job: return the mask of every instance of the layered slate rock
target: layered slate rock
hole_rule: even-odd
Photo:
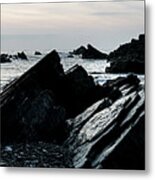
[[[141,116],[140,121],[137,122],[137,123],[126,136],[117,146],[111,154],[100,164],[100,168],[107,169],[137,169],[144,170],[145,168],[145,123],[144,116]]]
[[[105,59],[107,58],[107,54],[101,52],[91,45],[89,44],[88,44],[86,49],[84,46],[82,46],[79,48],[73,51],[73,54],[77,55],[81,55],[83,59]]]
[[[8,54],[1,54],[0,57],[0,63],[6,63],[11,62],[10,58]]]
[[[97,102],[88,108],[82,113],[73,119],[69,119],[68,122],[70,125],[71,132],[69,137],[66,141],[66,145],[71,153],[73,158],[73,164],[75,168],[93,168],[116,169],[145,169],[145,144],[144,115],[144,88],[139,82],[138,78],[136,76],[132,76],[136,83],[131,82],[131,75],[128,77],[110,81],[108,82],[109,86],[116,87],[121,91],[122,96],[117,97],[113,103],[111,99],[107,94],[107,97]],[[137,86],[137,90],[133,89],[133,86]]]
[[[132,39],[130,43],[124,44],[120,46],[120,47],[109,54],[108,59],[111,64],[111,66],[107,68],[106,67],[106,72],[109,73],[126,73],[131,72],[139,74],[144,74],[145,68],[145,36],[144,34],[140,34],[138,40],[134,39]]]

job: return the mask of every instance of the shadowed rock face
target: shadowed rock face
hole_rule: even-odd
[[[144,116],[142,116],[140,120],[131,131],[131,132],[127,134],[127,135],[122,141],[108,157],[101,163],[100,168],[107,169],[141,169],[141,170],[145,169],[145,123]]]
[[[93,102],[89,100],[88,99],[89,95],[88,93],[92,92],[95,85],[93,78],[87,74],[87,73],[82,66],[76,65],[70,69],[66,72],[64,87],[65,92],[63,93],[65,94],[64,98],[64,105],[68,111],[71,116],[75,116],[76,115],[82,111],[94,102],[93,100]],[[63,100],[63,97],[62,98]]]
[[[132,39],[131,42],[120,46],[120,47],[109,54],[108,59],[111,63],[111,67],[106,68],[106,72],[109,73],[126,73],[131,72],[140,74],[144,74],[145,66],[145,35],[143,34],[141,35],[140,35],[138,40]]]
[[[13,82],[5,88],[1,95],[1,102],[2,124],[2,142],[9,141],[37,140],[39,139],[50,140],[54,138],[65,137],[65,120],[67,117],[71,117],[75,116],[84,110],[93,103],[99,99],[104,96],[104,90],[102,93],[102,87],[96,86],[92,77],[88,75],[86,71],[82,67],[77,65],[64,73],[62,66],[60,63],[60,59],[56,51],[52,51],[51,53],[46,56],[37,64],[29,70],[23,75],[18,79]],[[62,136],[58,133],[57,128],[63,134]]]
[[[139,83],[137,78],[131,75],[126,78],[120,78],[108,82],[109,86],[113,87],[117,87],[121,92],[122,96],[116,97],[114,103],[111,99],[109,95],[88,108],[82,113],[75,118],[67,120],[71,127],[70,137],[66,140],[66,144],[69,148],[69,150],[72,154],[73,158],[73,163],[74,167],[79,168],[93,168],[116,169],[145,169],[145,144],[144,115],[144,90]],[[132,87],[137,86],[136,90]],[[134,78],[134,81],[129,81]]]
[[[38,139],[41,135],[43,139],[48,136],[50,140],[50,136],[53,134],[54,128],[49,124],[54,124],[54,119],[59,121],[58,116],[63,121],[65,117],[65,112],[64,108],[57,104],[55,98],[56,100],[56,95],[54,94],[59,88],[59,81],[64,77],[64,72],[60,63],[60,59],[57,53],[53,51],[42,59],[37,65],[33,67],[22,76],[15,81],[2,92],[1,97],[1,112],[2,118],[1,123],[2,127],[2,142],[13,141],[19,141],[29,139],[33,140]],[[42,126],[42,130],[38,129]],[[50,129],[50,132],[47,130]]]

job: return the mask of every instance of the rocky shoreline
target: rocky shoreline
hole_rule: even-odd
[[[140,34],[138,38],[139,39],[132,39],[131,42],[120,45],[117,49],[113,51],[108,54],[102,52],[93,47],[92,45],[88,44],[86,49],[83,45],[72,52],[70,52],[70,57],[75,57],[72,55],[79,55],[83,58],[81,59],[107,59],[111,66],[106,68],[106,73],[129,73],[144,74],[145,72],[145,36],[144,34]]]
[[[34,167],[45,167],[88,168],[104,168],[119,169],[123,167],[121,163],[124,158],[118,159],[118,153],[128,160],[128,166],[124,166],[125,169],[145,169],[144,153],[137,153],[137,146],[145,153],[144,128],[140,125],[144,123],[144,106],[145,102],[144,87],[136,75],[131,74],[126,77],[120,77],[114,80],[110,80],[102,86],[95,83],[93,79],[85,70],[82,66],[76,65],[64,73],[58,53],[54,50],[46,56],[33,67],[19,78],[6,87],[1,94],[0,107],[2,117],[1,122],[2,131],[1,132],[1,166]],[[128,145],[128,137],[130,140],[130,148],[126,148]],[[110,164],[112,158],[115,163]],[[140,136],[143,141],[138,141]]]
[[[106,70],[107,73],[125,73],[130,72],[140,74],[144,74],[145,72],[145,36],[146,35],[143,34],[139,35],[138,39],[132,39],[131,42],[121,45],[120,47],[112,52],[108,55],[108,61],[111,62],[111,66],[108,68]]]
[[[18,52],[18,53],[14,55],[4,54],[0,54],[0,63],[10,63],[13,61],[10,59],[14,59],[12,60],[17,59],[24,60],[28,60],[27,55],[26,56],[25,52]]]
[[[96,48],[90,44],[87,45],[87,47],[81,46],[73,51],[68,53],[68,58],[74,58],[74,54],[79,56],[83,59],[95,60],[99,59],[108,60],[109,63],[110,61],[110,67],[106,67],[106,73],[129,73],[144,74],[145,72],[145,34],[140,34],[138,38],[139,39],[132,39],[131,42],[120,45],[117,49],[113,51],[108,54],[105,53],[100,51]],[[15,59],[28,60],[27,56],[26,56],[25,52],[18,52],[17,55],[13,55],[3,54],[0,55],[0,63],[5,63],[12,62],[12,59]],[[42,55],[40,51],[36,51],[33,53],[37,56]]]

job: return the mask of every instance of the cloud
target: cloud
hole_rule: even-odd
[[[101,2],[85,2],[63,3],[42,3],[20,4],[3,4],[1,7],[1,24],[2,34],[24,35],[25,38],[27,33],[29,35],[34,35],[38,34],[43,36],[49,34],[51,38],[47,38],[50,44],[52,43],[58,46],[70,46],[75,44],[91,42],[97,42],[96,46],[102,47],[105,42],[105,47],[110,48],[113,42],[113,46],[132,37],[133,37],[144,31],[144,1],[105,1]],[[31,36],[29,38],[31,41]],[[42,43],[42,40],[39,41]]]
[[[130,13],[130,12],[95,12],[90,15],[101,16],[123,16],[130,15],[135,15]]]
[[[90,23],[95,23],[95,24],[99,21],[106,22],[109,18],[112,21],[125,16],[138,18],[143,16],[143,2],[131,1],[120,2],[116,1],[115,3],[106,1],[107,2],[88,2],[66,3],[47,3],[15,4],[6,4],[2,5],[1,11],[2,19],[2,23],[3,27],[7,27],[6,32],[7,29],[15,27],[20,29],[20,26],[25,27],[33,28],[38,27],[43,28],[50,28],[52,25],[56,27],[61,28],[68,26],[72,27],[77,25],[83,27],[90,26]]]

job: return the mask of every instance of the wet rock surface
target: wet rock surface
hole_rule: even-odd
[[[124,44],[122,45],[117,49],[112,52],[108,55],[108,59],[111,63],[111,66],[107,68],[106,67],[106,72],[109,73],[126,73],[131,72],[139,74],[144,74],[145,66],[145,36],[144,34],[140,34],[138,40],[134,39],[132,39],[130,43]]]
[[[71,168],[73,167],[71,157],[68,151],[68,150],[61,146],[59,146],[53,143],[47,143],[39,141],[40,142],[32,143],[26,143],[14,144],[6,146],[1,148],[1,158],[0,165],[6,167],[10,166],[11,167],[37,167],[56,168]]]
[[[73,146],[68,146],[70,150],[73,154],[73,163],[76,168],[100,168],[119,169],[123,168],[121,163],[124,162],[125,163],[122,157],[126,157],[128,161],[124,167],[124,169],[144,169],[144,129],[140,124],[144,122],[144,90],[140,88],[135,91],[131,91],[132,85],[126,83],[119,87],[119,88],[122,93],[121,97],[116,98],[114,102],[110,101],[110,98],[105,98],[99,101],[90,107],[80,115],[73,119],[69,119],[68,122],[71,126],[71,131],[70,136],[65,143]],[[112,162],[108,159],[118,160],[116,162]],[[138,154],[138,151],[142,148],[141,152],[143,152]],[[120,160],[117,156],[119,151]],[[128,141],[128,135],[130,138],[130,143]],[[130,133],[131,130],[135,131],[134,133]],[[122,140],[124,140],[123,145],[121,145]],[[138,145],[139,149],[135,149]],[[128,158],[132,155],[132,159]],[[129,143],[130,145],[131,147],[128,148]],[[139,129],[141,130],[136,130],[136,128]],[[131,145],[133,142],[133,147]],[[114,83],[114,81],[110,83]],[[134,138],[137,137],[137,139]]]
[[[60,63],[60,59],[56,51],[52,51],[33,67],[18,79],[13,82],[8,86],[4,90],[1,94],[1,104],[0,108],[2,117],[1,122],[2,131],[1,134],[1,166],[36,167],[67,167],[82,168],[113,168],[118,169],[123,167],[123,156],[128,162],[124,167],[126,169],[144,169],[144,143],[144,129],[142,125],[144,122],[144,96],[144,86],[136,75],[131,74],[126,77],[120,77],[114,80],[107,81],[103,86],[94,83],[93,77],[89,76],[82,66],[77,65],[65,72]],[[137,153],[142,148],[143,153]],[[116,161],[116,163],[109,162],[112,160]],[[127,148],[128,144],[132,147]]]

